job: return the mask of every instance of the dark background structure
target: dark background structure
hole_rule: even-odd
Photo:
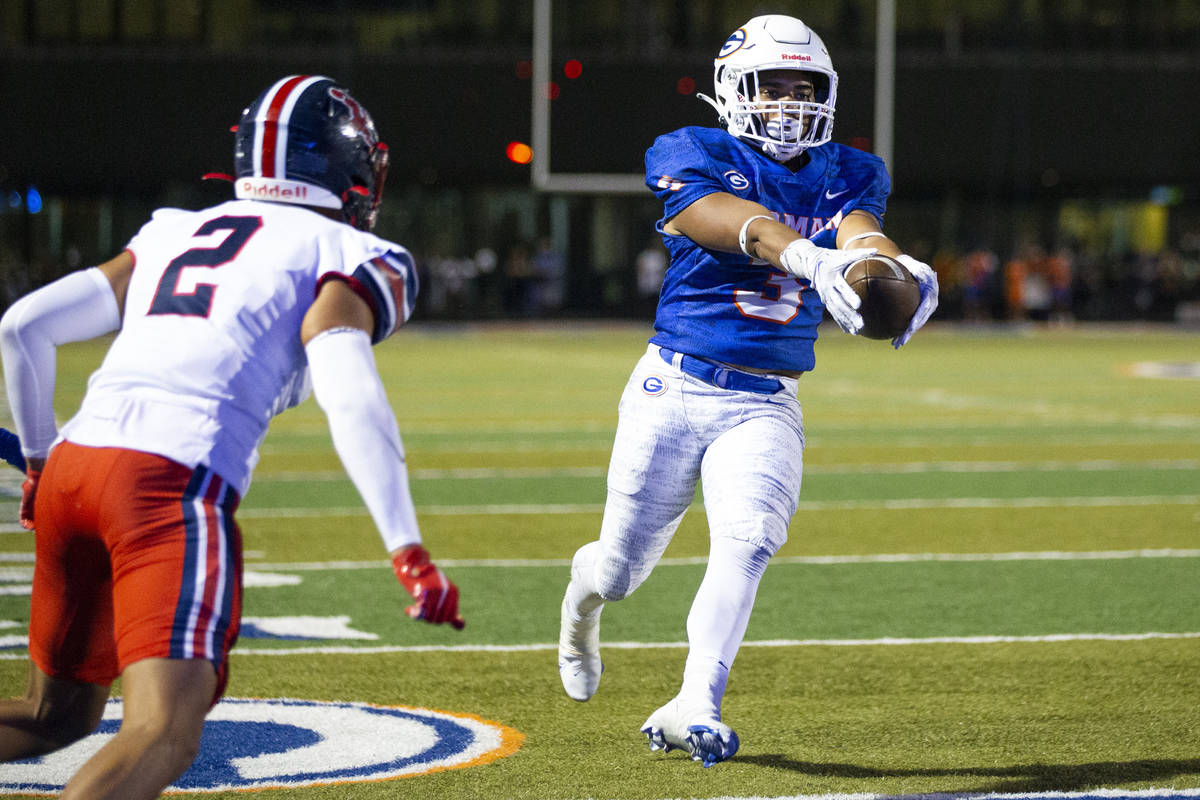
[[[437,283],[452,261],[471,289],[427,311],[436,316],[542,315],[565,311],[641,315],[634,264],[649,242],[660,208],[652,196],[547,195],[530,186],[530,167],[505,158],[509,142],[530,142],[532,0],[403,0],[399,2],[218,0],[0,0],[0,92],[9,121],[0,137],[0,263],[11,294],[117,250],[155,206],[211,203],[223,190],[199,183],[200,174],[230,169],[233,125],[241,108],[274,79],[293,72],[324,72],[347,84],[372,112],[393,156],[381,232],[413,248]],[[951,314],[968,253],[983,250],[997,258],[984,317],[1022,316],[1003,296],[1006,265],[1030,251],[1069,253],[1078,292],[1105,295],[1102,303],[1071,309],[1074,317],[1120,318],[1141,316],[1188,317],[1200,270],[1200,2],[1193,0],[1099,2],[905,0],[897,18],[896,98],[889,233],[927,260],[942,255]],[[711,58],[730,31],[756,13],[789,13],[806,19],[825,39],[840,75],[835,140],[871,150],[874,120],[875,1],[793,2],[618,0],[606,5],[554,0],[552,171],[641,173],[643,153],[657,135],[686,124],[716,125],[716,116],[694,93],[711,91]],[[557,253],[562,284],[547,302],[505,304],[499,289],[514,247],[535,255],[539,248]],[[1173,300],[1136,303],[1121,292],[1170,292]],[[1171,290],[1138,285],[1153,284],[1165,257]],[[562,72],[568,58],[580,64],[576,78]]]

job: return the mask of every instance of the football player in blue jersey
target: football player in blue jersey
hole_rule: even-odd
[[[567,695],[585,702],[596,692],[603,668],[599,651],[599,617],[605,602],[624,599],[644,581],[667,547],[701,480],[711,539],[707,570],[687,619],[689,649],[679,694],[651,714],[642,727],[652,750],[681,748],[706,767],[729,758],[740,746],[735,730],[722,721],[721,706],[729,671],[744,635],[758,585],[770,557],[784,544],[801,488],[804,434],[797,390],[801,376],[814,368],[814,343],[824,310],[848,334],[861,330],[860,301],[843,277],[849,264],[875,252],[895,257],[918,279],[922,301],[909,327],[891,343],[899,349],[926,321],[937,306],[938,284],[932,268],[906,255],[881,230],[890,181],[883,162],[874,155],[831,142],[838,78],[821,38],[797,18],[771,15],[753,18],[729,37],[715,60],[715,98],[703,97],[719,112],[725,128],[688,127],[660,136],[646,154],[646,182],[666,206],[658,227],[670,255],[650,343],[624,390],[608,476],[608,495],[599,539],[577,550],[561,611],[559,670]]]

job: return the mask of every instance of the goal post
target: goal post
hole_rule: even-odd
[[[634,173],[556,173],[551,170],[551,99],[548,90],[550,83],[552,48],[552,0],[534,0],[531,106],[532,116],[532,142],[533,158],[531,164],[532,185],[539,191],[558,193],[641,195],[647,192],[643,175]]]
[[[636,195],[646,192],[643,175],[632,173],[554,173],[551,167],[551,98],[548,90],[551,80],[553,0],[534,0],[533,17],[533,46],[531,98],[533,159],[531,163],[532,185],[539,191],[565,193]],[[894,132],[895,32],[896,0],[876,0],[876,80],[874,104],[875,126],[875,151],[891,169]]]

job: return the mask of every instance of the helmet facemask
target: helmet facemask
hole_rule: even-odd
[[[363,177],[356,177],[353,185],[342,194],[342,216],[345,222],[361,230],[372,231],[377,221],[378,212],[388,168],[389,154],[387,144],[378,141],[374,146],[368,160],[370,180]]]
[[[753,142],[770,157],[780,162],[789,161],[805,149],[828,142],[832,133],[834,110],[830,97],[831,78],[820,73],[790,70],[803,74],[814,83],[813,100],[788,99],[770,100],[761,98],[761,76],[769,70],[755,69],[738,73],[733,70],[724,70],[724,74],[716,77],[734,83],[723,92],[718,88],[718,97],[726,94],[726,117],[731,133],[741,139]]]
[[[837,85],[837,76],[821,39],[798,19],[777,15],[753,18],[730,36],[714,63],[714,99],[699,95],[715,108],[724,121],[729,133],[760,148],[766,155],[779,162],[789,161],[804,150],[831,141]],[[765,74],[780,71],[802,75],[813,83],[812,99],[783,98],[779,100],[761,99],[760,90]]]

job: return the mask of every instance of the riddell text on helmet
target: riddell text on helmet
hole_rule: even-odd
[[[258,184],[251,180],[244,180],[239,182],[238,191],[240,197],[258,199],[293,200],[299,200],[306,199],[308,195],[308,187],[301,184],[290,186],[273,185],[269,187]]]

